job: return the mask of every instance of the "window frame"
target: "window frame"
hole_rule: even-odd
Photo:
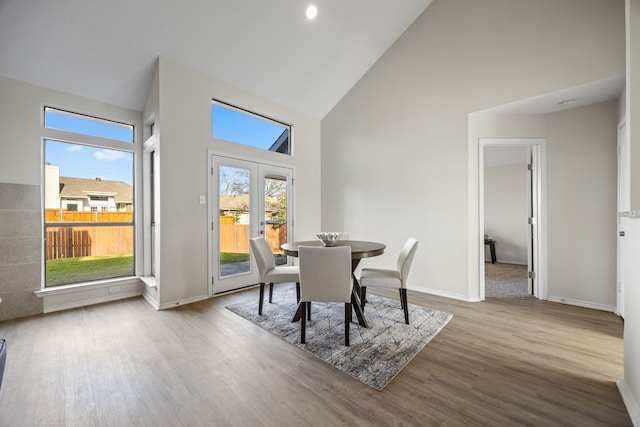
[[[211,137],[217,139],[244,146],[249,147],[262,151],[276,153],[291,157],[293,156],[293,125],[266,115],[255,112],[242,107],[237,106],[221,100],[213,98],[211,104],[211,134],[210,132]],[[288,133],[287,139],[288,141],[287,145],[288,149],[287,152],[281,152],[276,150],[272,150],[268,148],[264,148],[238,141],[221,138],[215,135],[215,125],[213,115],[213,109],[216,105],[227,110],[240,114],[254,120],[262,121],[275,126],[283,127]],[[272,146],[277,142],[277,138],[272,144]]]
[[[45,129],[52,129],[73,134],[73,135],[88,136],[103,138],[107,140],[117,141],[129,144],[135,143],[135,125],[121,121],[98,117],[93,115],[74,112],[64,109],[44,105],[43,120],[42,124]],[[48,110],[54,112],[61,116],[69,117],[84,121],[107,126],[111,126],[117,128],[130,128],[131,136],[130,140],[112,138],[96,135],[92,133],[85,133],[67,129],[61,129],[56,127],[48,126],[46,122],[47,114]]]
[[[137,124],[86,114],[76,113],[46,105],[42,108],[42,127],[43,131],[42,142],[42,184],[43,188],[42,221],[43,244],[42,271],[42,279],[41,292],[48,292],[65,289],[71,287],[86,286],[125,280],[129,280],[137,275],[140,255],[138,218],[140,208],[137,182],[137,178],[140,144],[136,144],[136,139]],[[61,222],[47,222],[45,214],[46,206],[44,202],[44,196],[46,192],[46,147],[47,141],[59,142],[99,149],[105,149],[124,152],[131,154],[132,216],[130,222],[104,222],[100,223],[92,222],[88,223],[82,222],[65,223]],[[132,272],[129,274],[63,284],[47,285],[47,279],[46,232],[48,228],[94,227],[112,227],[121,226],[131,227],[133,259]],[[108,123],[112,122],[121,125],[131,126],[133,138],[131,142],[54,128],[45,126],[45,113],[49,108],[55,110]],[[115,212],[121,212],[117,203]],[[100,212],[100,205],[95,208]]]

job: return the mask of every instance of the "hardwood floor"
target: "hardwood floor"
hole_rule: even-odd
[[[622,321],[613,314],[527,298],[468,303],[409,292],[409,302],[454,313],[453,319],[381,393],[376,391],[223,308],[230,302],[258,296],[256,288],[158,313],[139,298],[15,320],[0,322],[0,336],[8,340],[8,358],[0,399],[0,426],[367,426],[372,425],[433,426],[632,426],[615,383],[623,374]]]

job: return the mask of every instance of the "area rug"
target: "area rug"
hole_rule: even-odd
[[[350,324],[350,347],[344,346],[344,303],[312,303],[312,320],[307,322],[306,337],[306,344],[299,344],[300,330],[300,322],[291,322],[296,310],[295,289],[275,288],[272,303],[265,302],[262,316],[258,315],[258,298],[252,296],[249,302],[232,304],[226,308],[290,343],[302,349],[379,391],[383,389],[448,322],[452,318],[452,314],[409,304],[410,325],[404,324],[404,315],[399,301],[371,294],[367,296],[365,315],[369,328],[361,327],[356,321]]]

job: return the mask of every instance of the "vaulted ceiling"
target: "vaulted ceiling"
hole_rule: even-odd
[[[0,75],[136,110],[142,110],[150,85],[157,57],[164,56],[181,64],[232,84],[274,102],[294,109],[316,118],[322,118],[429,5],[432,0],[183,0],[179,1],[165,0],[0,0]],[[312,21],[305,18],[305,8],[313,2],[318,6],[318,16]]]

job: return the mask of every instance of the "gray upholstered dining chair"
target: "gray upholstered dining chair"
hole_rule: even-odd
[[[295,282],[296,286],[297,300],[300,301],[300,272],[298,266],[276,266],[275,262],[275,258],[269,246],[264,237],[250,238],[251,249],[258,268],[260,289],[259,296],[259,303],[258,314],[262,314],[264,295],[264,287],[267,282],[270,285],[269,290],[269,303],[272,303],[273,289],[273,283]]]
[[[311,307],[311,302],[344,302],[345,347],[350,345],[349,332],[352,308],[351,301],[353,285],[351,273],[351,250],[350,246],[330,247],[322,247],[300,246],[298,250],[300,267],[300,299],[299,304],[301,328],[300,335],[300,343],[304,344],[306,340],[306,326],[307,312]]]
[[[399,288],[401,306],[404,312],[405,323],[409,325],[409,317],[407,296],[406,289],[406,283],[417,248],[419,242],[414,238],[410,237],[404,245],[399,255],[397,262],[397,266],[396,270],[388,269],[366,268],[361,271],[359,283],[360,285],[360,291],[361,305],[364,311],[366,300],[366,291],[367,287],[376,287]]]

